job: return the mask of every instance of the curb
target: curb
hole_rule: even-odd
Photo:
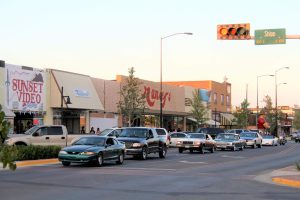
[[[58,159],[45,159],[41,160],[33,160],[21,161],[17,161],[16,163],[17,167],[23,167],[37,165],[51,164],[55,164],[59,163]]]
[[[300,181],[293,180],[285,178],[275,177],[271,179],[273,180],[272,181],[275,183],[288,186],[293,187],[300,188]]]

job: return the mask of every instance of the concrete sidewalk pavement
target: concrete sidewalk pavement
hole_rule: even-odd
[[[54,158],[55,159],[48,159],[32,160],[18,161],[16,162],[17,168],[20,167],[33,166],[40,165],[55,164],[59,163],[58,159]],[[3,169],[3,163],[0,162],[0,170]]]

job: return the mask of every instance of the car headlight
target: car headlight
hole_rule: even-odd
[[[133,142],[132,147],[142,147],[144,145],[140,143],[134,143]]]
[[[68,154],[66,151],[62,150],[58,153],[61,154]]]
[[[178,141],[175,143],[180,144],[182,143],[182,141]]]
[[[95,155],[97,153],[93,152],[84,152],[80,153],[80,155]]]
[[[199,141],[195,141],[194,144],[196,145],[200,145],[202,143]]]
[[[233,143],[232,142],[228,142],[227,145],[233,145]]]

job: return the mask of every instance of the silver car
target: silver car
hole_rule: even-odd
[[[259,133],[255,132],[244,132],[240,133],[240,138],[245,140],[247,146],[251,146],[253,148],[257,148],[255,147],[261,148],[262,146],[262,137]]]

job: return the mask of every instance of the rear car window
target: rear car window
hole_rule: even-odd
[[[162,129],[156,129],[157,134],[160,135],[166,135],[166,132]]]

